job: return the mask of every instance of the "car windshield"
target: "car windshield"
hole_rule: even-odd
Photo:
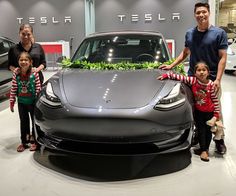
[[[162,63],[169,60],[169,54],[165,43],[162,37],[157,35],[152,36],[148,35],[109,35],[101,36],[90,38],[85,39],[80,46],[76,52],[72,60],[73,61],[79,60],[93,63],[100,62],[112,63],[127,62],[133,63],[150,62],[158,62]]]

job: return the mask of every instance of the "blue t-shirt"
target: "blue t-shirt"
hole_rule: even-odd
[[[220,58],[218,53],[220,49],[224,49],[227,50],[228,45],[228,41],[226,32],[222,29],[214,26],[210,26],[210,28],[204,32],[197,31],[197,27],[192,28],[187,31],[185,37],[185,47],[189,48],[191,53],[190,56],[190,66],[188,71],[188,75],[190,76],[194,75],[194,68],[196,64],[200,61],[203,61],[209,66],[210,70],[210,79],[214,81],[216,78],[217,71]]]

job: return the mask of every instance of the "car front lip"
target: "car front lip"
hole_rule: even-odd
[[[186,149],[190,148],[191,144],[192,132],[192,128],[190,129],[182,130],[179,135],[168,140],[160,142],[142,143],[127,143],[123,144],[119,143],[120,144],[114,143],[108,143],[86,142],[82,142],[70,139],[61,138],[50,135],[46,135],[43,131],[39,130],[38,126],[37,133],[37,141],[43,146],[45,146],[50,149],[56,150],[73,153],[85,154],[108,155],[116,156],[125,155],[125,156],[145,154],[153,154],[151,153],[159,154],[163,154],[186,150]]]
[[[40,125],[40,129],[46,133],[46,134],[55,136],[59,138],[66,138],[70,140],[75,140],[84,142],[105,143],[138,143],[159,142],[163,141],[168,140],[179,135],[185,130],[191,128],[191,123],[189,122],[179,125],[172,125],[166,126],[153,121],[144,120],[140,119],[134,119],[104,118],[101,119],[97,118],[64,118],[66,119],[54,120],[48,120],[39,122],[36,118],[36,124]]]
[[[49,148],[69,152],[93,154],[110,154],[114,155],[127,154],[133,154],[162,153],[183,150],[190,147],[193,123],[189,114],[185,115],[190,117],[183,124],[167,125],[162,124],[150,120],[132,119],[110,118],[92,118],[76,117],[54,116],[56,115],[54,110],[48,115],[56,119],[45,119],[45,114],[41,119],[38,113],[42,113],[42,108],[47,107],[41,105],[40,110],[36,107],[36,113],[35,120],[37,129],[37,139],[40,144]],[[57,110],[64,110],[61,108]]]

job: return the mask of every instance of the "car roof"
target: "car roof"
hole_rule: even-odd
[[[125,31],[119,31],[103,32],[99,32],[93,33],[87,36],[86,38],[90,38],[103,36],[114,35],[141,35],[156,36],[161,36],[163,35],[159,32],[151,31],[135,31],[127,30]]]
[[[7,40],[14,43],[15,42],[11,39],[4,36],[0,36],[1,39]]]

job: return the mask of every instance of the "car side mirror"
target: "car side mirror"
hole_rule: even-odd
[[[58,57],[56,61],[57,63],[61,63],[65,58],[66,60],[66,56],[62,56]]]

